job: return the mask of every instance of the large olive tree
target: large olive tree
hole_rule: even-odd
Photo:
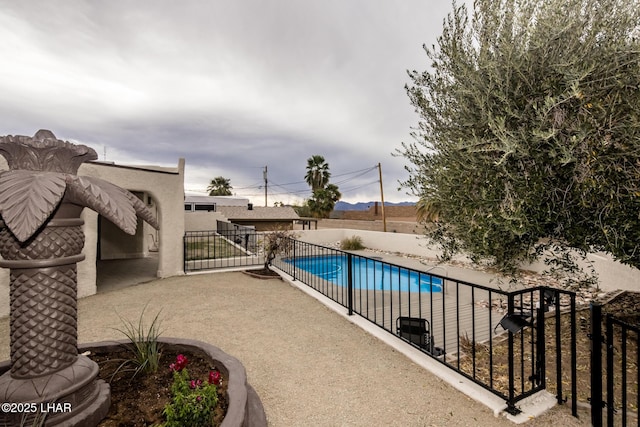
[[[604,250],[624,263],[640,268],[640,0],[475,0],[472,13],[455,3],[436,45],[424,47],[431,66],[425,72],[409,71],[412,84],[406,87],[409,98],[420,118],[412,143],[404,143],[398,152],[408,160],[409,179],[404,183],[426,206],[438,208],[428,216],[437,220],[426,232],[443,247],[445,256],[461,250],[509,271],[522,262],[534,259],[554,248],[548,263],[565,262],[569,248],[585,251]]]

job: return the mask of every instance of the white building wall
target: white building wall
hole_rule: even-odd
[[[226,221],[226,218],[221,214],[217,212],[185,212],[184,216],[185,226],[185,231],[212,231],[217,229],[217,220]]]
[[[85,255],[85,260],[77,264],[78,284],[78,298],[94,295],[97,291],[96,255],[97,250],[97,233],[89,231],[92,229],[88,225],[93,224],[97,224],[98,214],[94,211],[90,209],[84,209],[82,215],[85,222],[84,228],[85,240],[83,251]],[[0,305],[0,315],[2,315],[2,308]],[[7,314],[9,314],[9,307],[7,306]],[[7,286],[9,286],[9,282],[7,279]]]
[[[183,274],[183,255],[184,215],[184,159],[179,159],[177,168],[135,167],[120,166],[100,163],[85,163],[79,168],[78,175],[97,177],[131,191],[144,193],[147,203],[151,195],[151,204],[147,206],[156,213],[160,227],[158,233],[145,222],[135,235],[140,239],[139,249],[132,253],[116,253],[112,251],[109,256],[119,258],[138,256],[146,256],[153,243],[152,233],[157,239],[159,250],[159,255],[157,276],[161,278]],[[83,212],[85,240],[85,244],[82,252],[85,256],[85,260],[78,263],[78,297],[96,294],[96,263],[98,239],[98,215],[86,207]],[[0,317],[9,315],[9,269],[0,268]],[[0,170],[7,170],[6,160],[0,156]]]
[[[320,229],[318,230],[310,230],[296,231],[299,239],[311,243],[322,245],[333,244],[349,237],[360,236],[365,247],[373,249],[386,251],[391,253],[396,252],[434,258],[440,254],[438,249],[430,246],[424,236],[418,235],[349,229]],[[622,264],[616,261],[609,255],[605,253],[592,253],[587,256],[597,274],[600,287],[606,290],[621,290],[640,291],[640,270]],[[546,267],[542,261],[522,266],[526,270],[538,272],[544,271]],[[586,263],[578,263],[588,271]],[[457,257],[456,259],[465,260],[465,257]]]
[[[151,197],[151,204],[147,206],[156,212],[160,228],[158,236],[159,259],[157,277],[166,277],[183,274],[183,257],[184,213],[184,159],[180,159],[177,168],[145,168],[121,167],[98,163],[84,163],[79,170],[79,175],[88,175],[100,178],[133,192],[141,192]],[[153,228],[143,228],[144,240],[143,253],[147,251],[153,244],[150,234],[155,233]],[[90,232],[97,233],[97,221],[91,224]],[[95,261],[95,252],[92,257]]]
[[[317,230],[311,230],[295,231],[301,240],[311,243],[320,244],[336,243],[346,238],[358,236],[362,239],[365,247],[372,249],[387,251],[391,253],[396,252],[423,256],[428,257],[436,257],[439,252],[427,246],[427,241],[425,237],[420,235],[362,230],[352,229],[319,229]]]
[[[218,206],[242,206],[246,207],[249,203],[249,199],[240,197],[232,196],[213,196],[191,195],[185,195],[185,204],[190,203],[210,203],[214,204]]]

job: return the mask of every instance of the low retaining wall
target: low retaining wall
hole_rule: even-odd
[[[296,231],[300,239],[307,242],[322,245],[333,244],[349,237],[358,236],[362,239],[364,246],[371,249],[380,250],[392,253],[396,252],[431,258],[436,258],[440,253],[437,247],[430,246],[426,238],[422,235],[385,232],[356,229],[321,229],[313,230]],[[636,291],[640,290],[640,270],[622,264],[616,261],[609,255],[605,253],[592,253],[587,256],[588,261],[592,263],[594,269],[598,276],[598,284],[604,291],[623,290],[629,290]],[[521,266],[523,269],[541,273],[547,268],[542,261]],[[463,256],[459,256],[453,259],[464,261],[470,260]],[[578,263],[588,271],[586,263]]]
[[[383,220],[369,220],[333,219],[322,219],[318,221],[318,228],[323,229],[327,228],[360,229],[383,232],[384,228]],[[412,234],[421,234],[422,230],[421,226],[415,222],[391,220],[387,220],[386,223],[388,232]]]
[[[311,243],[322,245],[333,244],[338,243],[342,240],[354,236],[359,236],[362,240],[365,247],[372,249],[380,250],[392,253],[396,252],[434,258],[440,253],[437,250],[430,247],[426,238],[422,235],[384,232],[356,229],[321,229],[319,230],[306,230],[297,232],[300,240]]]

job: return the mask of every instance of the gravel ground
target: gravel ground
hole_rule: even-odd
[[[84,298],[79,301],[78,325],[80,343],[123,338],[115,329],[123,326],[120,317],[137,322],[146,305],[145,319],[149,322],[159,310],[165,336],[183,337],[209,342],[241,360],[247,371],[248,378],[263,402],[269,424],[273,426],[513,426],[512,422],[501,416],[497,417],[485,406],[466,396],[396,351],[285,281],[255,279],[238,272],[168,278]],[[581,414],[580,420],[572,417],[568,406],[561,406],[525,424],[531,426],[570,426],[589,425],[587,414]],[[0,360],[9,359],[9,320],[4,318],[0,320]]]

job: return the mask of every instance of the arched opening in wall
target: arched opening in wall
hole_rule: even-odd
[[[158,264],[158,235],[156,230],[138,218],[138,222],[135,235],[128,235],[99,214],[97,232],[96,277],[97,292],[104,292],[154,280],[157,278]],[[148,194],[140,192],[132,192],[138,197],[145,202],[151,210],[156,211],[155,203]]]

